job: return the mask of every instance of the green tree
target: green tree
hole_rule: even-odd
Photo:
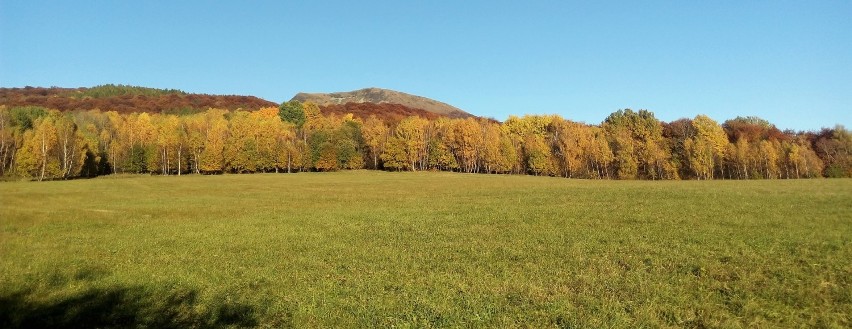
[[[334,134],[334,143],[337,148],[338,168],[353,169],[359,169],[364,167],[365,142],[363,137],[362,126],[358,121],[354,120],[350,117],[344,117],[340,126]]]
[[[301,102],[294,100],[292,100],[287,102],[283,102],[279,107],[279,115],[282,121],[291,123],[298,128],[300,128],[305,124],[306,120],[305,112],[303,106]]]

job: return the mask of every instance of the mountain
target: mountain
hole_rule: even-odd
[[[194,94],[172,89],[159,89],[142,87],[118,85],[103,85],[89,88],[63,88],[55,87],[47,88],[35,87],[13,88],[0,88],[0,105],[5,105],[10,107],[19,106],[38,106],[65,111],[99,109],[105,111],[115,111],[121,113],[141,112],[156,113],[191,113],[203,111],[209,108],[256,110],[265,107],[277,107],[279,104],[251,96]]]
[[[322,107],[334,105],[341,105],[349,103],[398,104],[408,108],[418,109],[438,115],[453,118],[462,118],[473,117],[473,115],[451,105],[428,98],[386,89],[376,88],[367,88],[348,92],[320,93],[298,93],[291,99],[302,102],[311,101]]]
[[[383,120],[386,123],[393,125],[406,118],[412,116],[416,116],[433,121],[443,116],[420,109],[411,108],[400,104],[388,103],[358,103],[350,102],[348,103],[340,104],[318,105],[322,113],[340,116],[350,114],[357,118],[364,120],[368,119],[371,115]]]
[[[132,86],[108,84],[89,88],[32,87],[16,88],[0,88],[0,104],[10,107],[23,106],[39,106],[62,111],[89,110],[95,109],[125,113],[141,112],[154,113],[183,114],[200,112],[210,108],[255,110],[266,107],[278,107],[279,104],[252,96],[193,94],[173,89],[161,89]],[[391,124],[410,116],[417,116],[431,120],[442,117],[463,118],[473,116],[450,105],[426,98],[389,90],[370,88],[346,93],[316,94],[299,93],[293,99],[303,101],[312,101],[318,104],[324,114],[343,115],[350,114],[363,120],[373,115]]]

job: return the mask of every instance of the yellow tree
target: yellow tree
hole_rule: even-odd
[[[464,172],[470,173],[477,172],[479,159],[479,151],[483,142],[482,132],[479,123],[473,118],[454,120],[453,133],[454,148],[458,156],[459,163]]]
[[[387,141],[381,155],[380,155],[385,169],[396,170],[404,170],[407,168],[413,168],[409,161],[408,153],[406,149],[406,141],[396,136],[392,136]]]
[[[452,139],[453,137],[454,119],[440,118],[430,122],[430,133],[428,139],[428,167],[433,169],[451,171],[459,168],[458,162],[453,150],[453,144]]]
[[[4,105],[0,105],[0,176],[6,176],[12,169],[11,167],[14,161],[15,154],[18,148],[17,138],[16,138],[19,133],[13,126],[13,124],[10,110]]]
[[[587,160],[589,164],[593,169],[593,177],[610,179],[610,167],[615,160],[615,156],[610,147],[610,145],[604,129],[597,127],[591,127],[592,138],[589,143],[589,146]]]
[[[200,171],[207,173],[220,173],[224,171],[225,165],[225,148],[228,137],[228,122],[225,118],[226,111],[218,109],[209,109],[204,113],[206,126],[205,131],[204,146],[200,156]]]
[[[36,119],[33,123],[33,129],[29,130],[24,133],[24,139],[22,147],[18,153],[17,168],[18,172],[30,177],[37,177],[40,182],[45,178],[59,177],[62,173],[61,166],[58,157],[53,156],[58,149],[57,136],[57,129],[55,123],[56,114],[52,114]]]
[[[337,149],[332,143],[328,142],[321,144],[318,158],[315,164],[315,168],[320,171],[335,171],[339,169],[339,164],[337,154]]]
[[[278,108],[272,107],[267,107],[251,113],[248,118],[255,123],[253,131],[257,149],[257,153],[255,161],[259,169],[264,170],[274,169],[276,173],[281,166],[281,155],[285,153],[281,135],[284,134],[284,123],[280,118],[278,114]]]
[[[162,116],[156,116],[154,122],[156,129],[156,145],[158,149],[157,155],[160,165],[160,170],[162,175],[169,175],[172,169],[172,164],[176,162],[179,175],[181,171],[181,163],[180,163],[182,144],[182,126],[178,118],[174,115],[164,115]]]
[[[109,111],[105,113],[106,119],[105,125],[100,134],[101,143],[105,143],[104,148],[106,152],[107,160],[111,167],[111,171],[114,173],[124,172],[126,169],[124,165],[127,161],[127,158],[130,150],[129,139],[129,135],[127,131],[127,121],[125,117],[114,111]]]
[[[307,144],[297,136],[297,127],[293,124],[289,122],[282,122],[282,128],[280,134],[278,135],[278,139],[282,154],[281,153],[282,162],[286,162],[287,173],[291,173],[294,168],[302,168],[304,160],[303,157]]]
[[[106,174],[108,169],[101,167],[103,158],[106,153],[105,147],[101,144],[100,137],[100,133],[103,129],[100,131],[95,123],[85,123],[85,126],[79,132],[82,140],[80,152],[81,159],[80,164],[82,167],[78,172],[81,177],[94,177],[102,174]]]
[[[541,141],[546,143],[547,130],[554,117],[552,116],[537,116],[526,115],[522,117],[510,116],[503,125],[503,129],[506,131],[515,147],[517,158],[517,168],[514,172],[536,172],[536,170],[528,166],[529,162],[530,156],[527,152],[531,150],[537,150],[541,149],[540,145],[533,145],[529,146],[525,144],[532,141],[537,142],[541,139]],[[532,157],[538,159],[541,154],[536,154]],[[549,149],[546,155],[551,156]],[[529,137],[535,135],[539,137]],[[548,162],[553,161],[548,158]]]
[[[548,144],[545,140],[544,136],[537,134],[528,134],[524,142],[524,153],[526,157],[526,161],[527,167],[531,173],[537,176],[540,175],[550,175],[552,172],[552,157],[550,148]]]
[[[580,173],[585,162],[586,154],[589,150],[591,138],[591,131],[583,124],[565,120],[560,117],[556,116],[551,124],[552,135],[554,140],[556,155],[561,165],[561,171],[565,177],[576,177]]]
[[[715,169],[724,170],[722,165],[724,161],[725,152],[729,143],[727,135],[718,123],[705,115],[697,115],[691,122],[694,134],[690,139],[684,142],[690,166],[699,179],[713,179],[714,175]]]
[[[86,155],[87,146],[83,137],[76,124],[69,115],[56,115],[54,118],[54,124],[56,129],[57,151],[61,169],[61,177],[68,178],[78,175],[85,159]]]
[[[751,170],[753,170],[751,166],[751,157],[750,155],[752,148],[750,144],[746,138],[740,138],[728,148],[727,157],[730,161],[737,172],[737,177],[740,179],[747,179],[751,177]]]
[[[426,128],[428,121],[419,117],[411,116],[402,120],[397,126],[395,130],[395,137],[402,143],[409,169],[415,171],[418,166],[418,161],[422,159],[426,149]]]
[[[712,179],[713,165],[713,158],[712,147],[707,140],[697,138],[692,138],[684,140],[684,148],[686,152],[688,163],[691,168],[698,179]]]
[[[129,115],[127,120],[129,139],[129,170],[138,173],[151,171],[157,162],[158,153],[156,150],[156,135],[157,131],[151,116],[147,113],[134,114]]]
[[[821,176],[824,169],[825,164],[811,147],[807,140],[800,139],[796,141],[800,149],[799,153],[800,155],[796,160],[797,175],[801,174],[803,176],[808,178],[819,177]]]
[[[638,174],[638,163],[634,144],[635,142],[630,135],[629,131],[623,129],[613,130],[611,137],[614,152],[614,160],[616,167],[616,174],[619,179],[636,179]]]
[[[305,121],[302,127],[303,133],[303,138],[306,142],[312,132],[323,129],[324,128],[329,128],[326,126],[328,122],[324,120],[324,118],[321,113],[319,106],[315,103],[309,101],[302,104],[302,109],[304,113]]]
[[[224,157],[226,164],[226,169],[231,172],[240,173],[251,173],[257,171],[258,147],[256,138],[255,123],[251,118],[249,112],[238,110],[231,114],[229,125],[229,136],[225,144],[224,153]]]
[[[364,123],[361,130],[364,141],[368,149],[370,157],[373,159],[372,168],[376,169],[380,168],[378,163],[379,157],[382,153],[390,131],[383,121],[377,118],[372,114]]]
[[[756,154],[759,160],[758,163],[760,164],[763,177],[768,179],[779,178],[780,174],[778,163],[780,158],[779,155],[779,144],[777,141],[763,140],[758,145],[758,151]]]
[[[602,125],[608,135],[616,160],[617,174],[620,179],[634,179],[640,177],[655,179],[664,178],[670,175],[667,160],[668,156],[663,145],[662,125],[654,116],[652,112],[645,110],[633,111],[629,109],[623,109],[609,115]]]
[[[509,140],[503,136],[503,131],[498,123],[487,121],[482,121],[480,122],[482,134],[482,152],[481,157],[485,171],[489,173],[498,172],[505,172],[510,167],[502,153],[502,144]]]
[[[207,128],[207,124],[203,113],[198,113],[189,116],[183,117],[181,121],[182,127],[185,132],[185,141],[186,149],[189,154],[190,161],[189,168],[193,173],[200,174],[200,161],[201,155],[204,149],[205,136]]]

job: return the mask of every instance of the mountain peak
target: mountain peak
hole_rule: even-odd
[[[322,106],[346,104],[347,103],[368,103],[381,104],[385,103],[398,104],[452,118],[463,118],[472,117],[474,116],[460,109],[448,104],[421,96],[414,95],[392,90],[372,87],[346,92],[318,93],[305,93],[301,92],[295,95],[291,100],[296,100],[302,102],[310,101]]]

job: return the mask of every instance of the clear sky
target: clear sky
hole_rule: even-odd
[[[610,113],[622,108],[651,110],[664,122],[705,113],[720,122],[737,116],[756,115],[776,124],[781,129],[811,130],[836,124],[852,125],[852,1],[435,1],[20,1],[0,0],[0,87],[46,86],[80,87],[111,83],[178,89],[197,93],[253,95],[276,102],[287,101],[297,92],[334,92],[379,86],[444,101],[472,113],[502,120],[512,114],[559,114],[572,120],[598,124]]]

